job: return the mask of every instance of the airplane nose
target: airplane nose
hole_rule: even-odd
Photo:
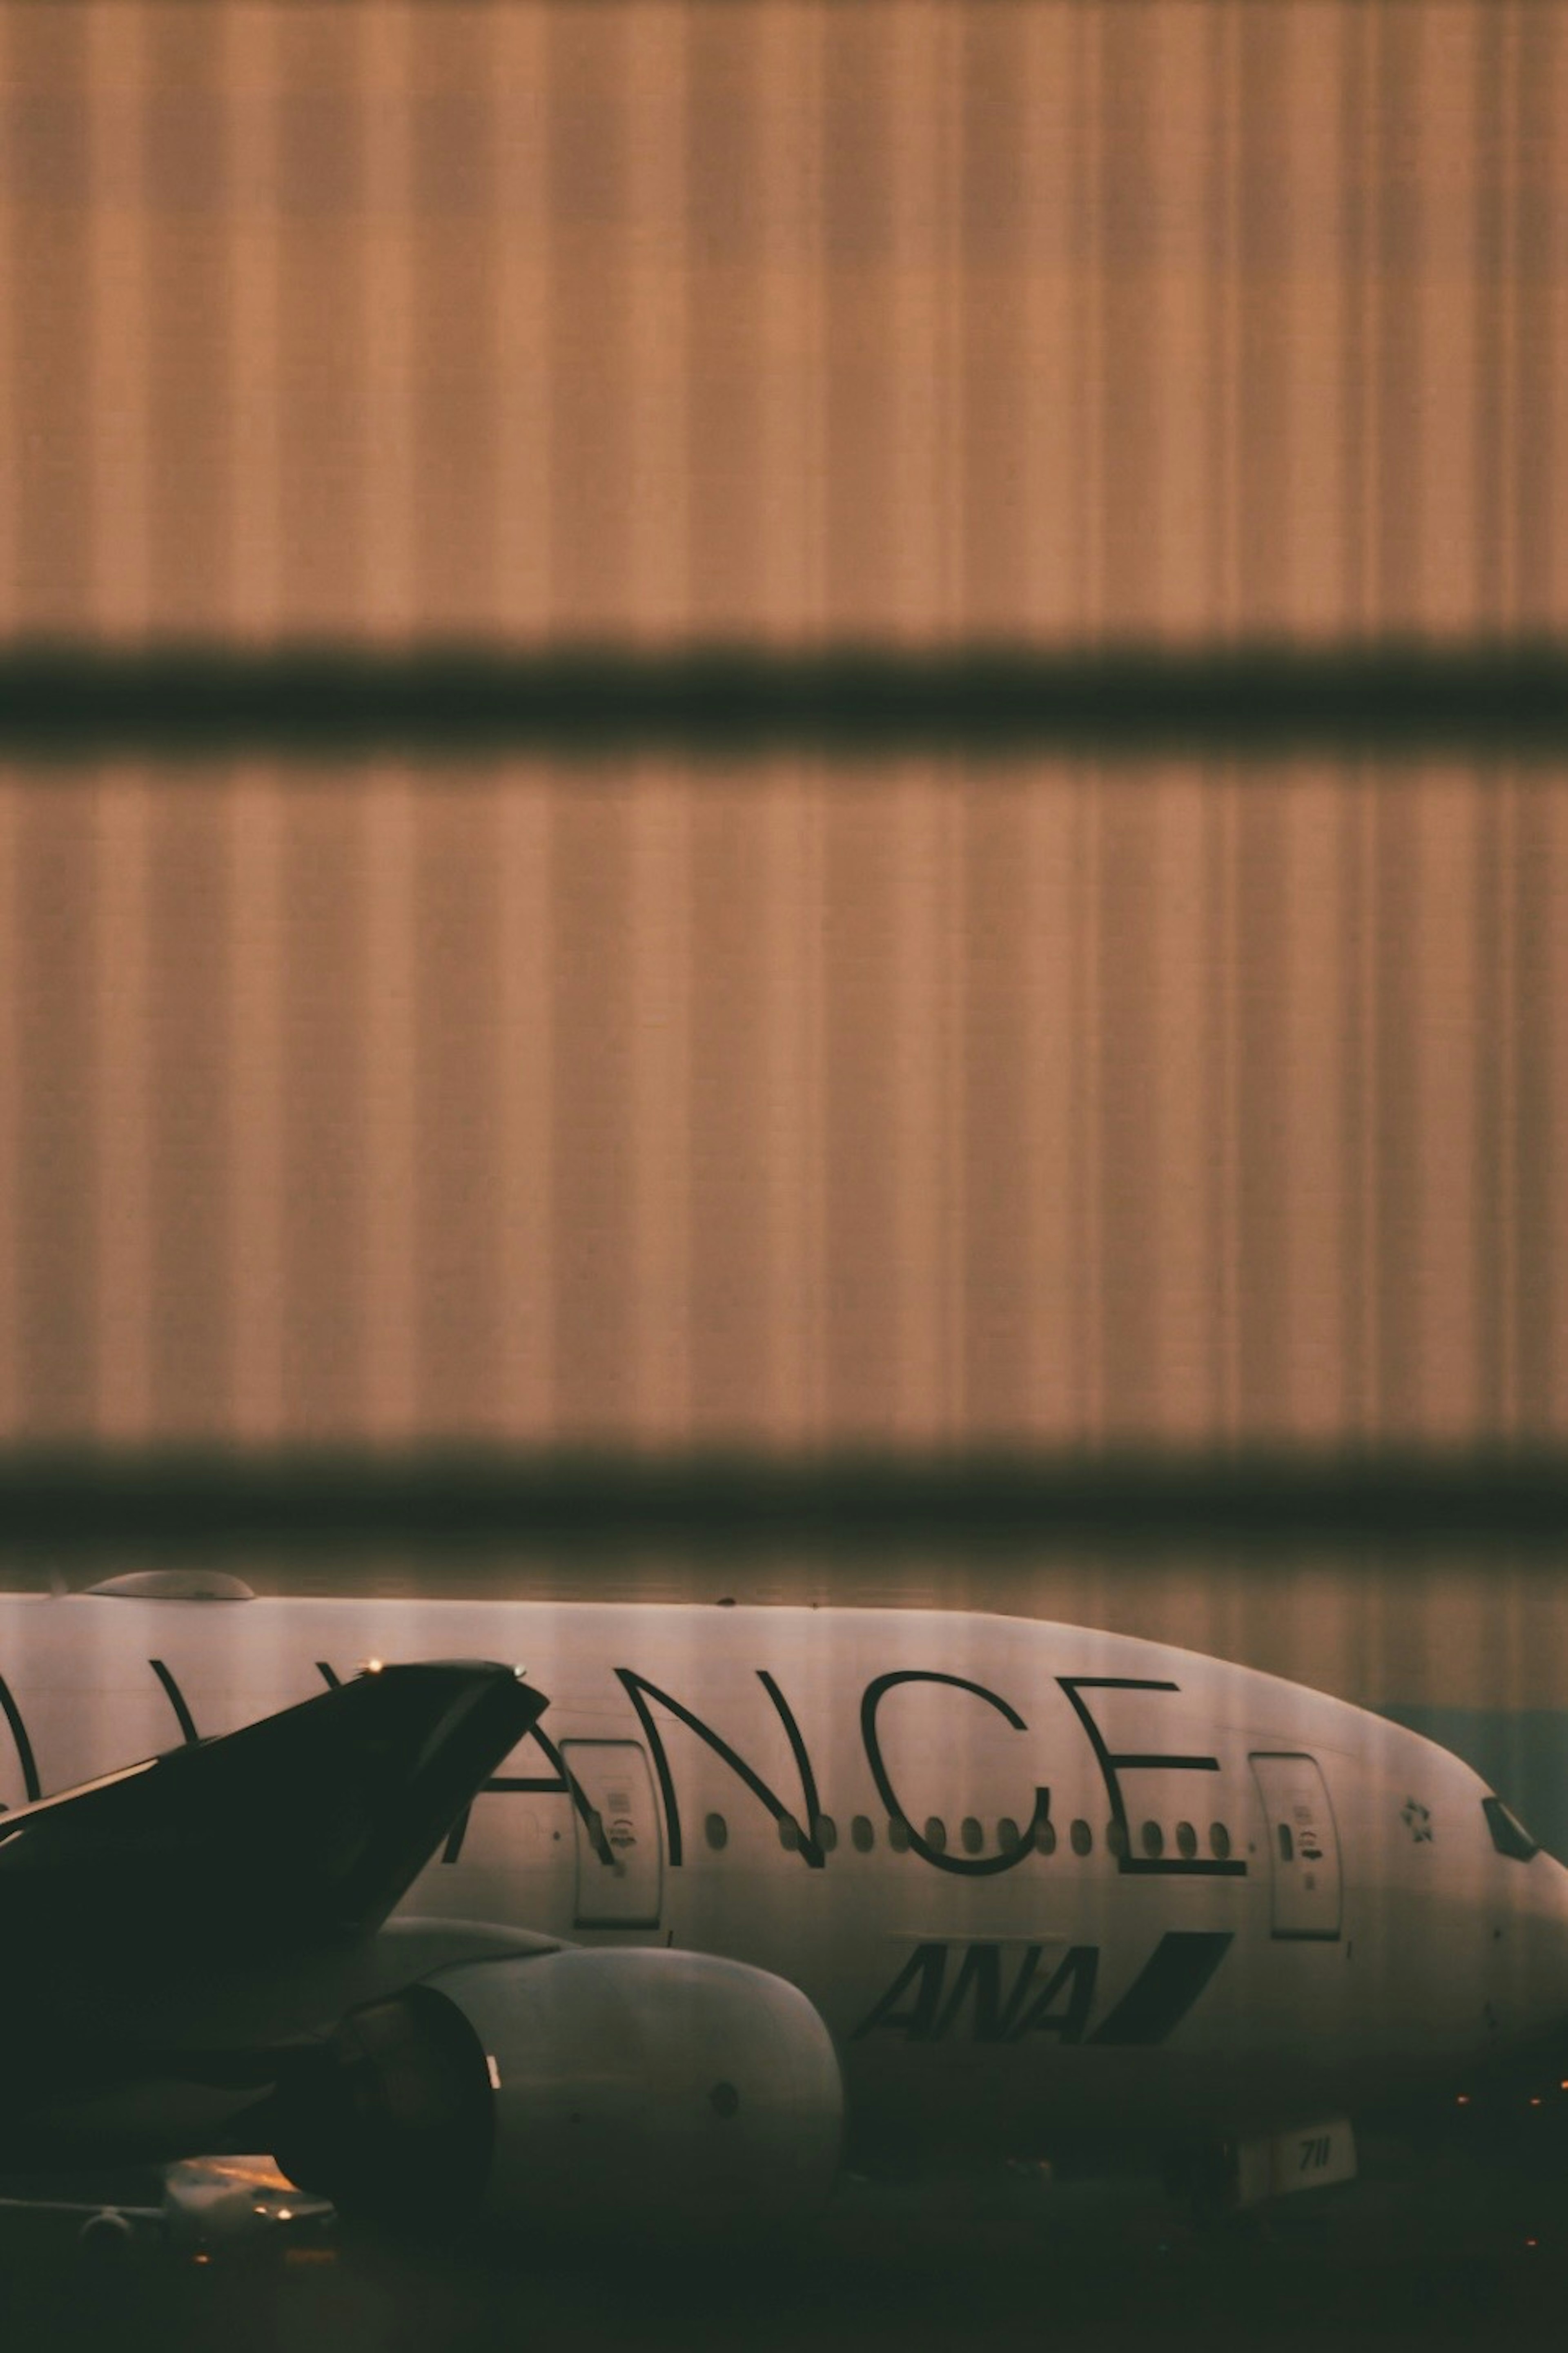
[[[1483,1950],[1479,2040],[1468,2064],[1450,2083],[1443,2116],[1484,2162],[1523,2156],[1556,2169],[1568,2160],[1568,1871],[1546,1854],[1538,1854],[1494,1885],[1482,1919]]]
[[[1499,1885],[1497,1901],[1489,1909],[1489,1949],[1488,1955],[1486,2019],[1501,2044],[1552,2037],[1559,2045],[1568,2075],[1568,1869],[1545,1853],[1539,1853]]]

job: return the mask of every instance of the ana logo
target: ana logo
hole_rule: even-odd
[[[939,2042],[951,2036],[977,2042],[1016,2042],[1028,2035],[1046,2034],[1063,2043],[1150,2045],[1163,2042],[1187,2015],[1216,1970],[1233,1939],[1231,1932],[1166,1932],[1143,1967],[1097,2026],[1090,2031],[1101,1949],[1086,1944],[1051,1951],[1038,1943],[1026,1946],[1015,1968],[1003,1946],[990,1941],[953,1947],[936,1941],[919,1945],[852,2035],[854,2041],[875,2032],[895,2032],[909,2042]]]

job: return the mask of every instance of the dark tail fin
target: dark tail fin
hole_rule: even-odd
[[[226,1736],[182,1747],[130,1770],[0,1817],[0,1998],[54,2012],[102,2000],[114,2010],[149,1989],[212,1984],[215,1975],[291,1963],[373,1932],[387,1916],[461,1811],[548,1704],[509,1667],[466,1662],[386,1666]]]

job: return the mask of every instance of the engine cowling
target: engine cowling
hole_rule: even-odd
[[[829,2031],[808,2000],[786,1981],[743,1964],[674,1950],[571,1950],[458,1966],[346,2020],[326,2068],[301,2076],[283,2095],[276,2158],[289,2177],[354,2211],[430,2219],[483,2212],[544,2229],[677,2228],[790,2226],[820,2206],[837,2170],[843,2124],[843,2084]]]

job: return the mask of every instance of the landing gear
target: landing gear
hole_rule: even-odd
[[[1318,2120],[1284,2133],[1233,2138],[1178,2153],[1166,2166],[1165,2179],[1168,2191],[1186,2203],[1194,2223],[1201,2226],[1246,2211],[1271,2209],[1280,2199],[1352,2179],[1358,2168],[1354,2136],[1348,2118]]]

